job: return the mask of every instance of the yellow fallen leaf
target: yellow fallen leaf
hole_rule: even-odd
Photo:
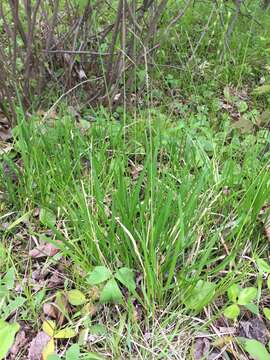
[[[70,328],[65,328],[63,329],[58,331],[54,334],[54,338],[61,339],[68,339],[73,337],[76,336],[76,331],[74,329]]]
[[[55,340],[51,339],[44,348],[42,352],[42,360],[47,360],[49,355],[52,355],[53,354],[55,350],[54,341]]]
[[[55,331],[56,325],[55,321],[51,320],[45,320],[43,323],[42,327],[43,331],[51,337],[54,337],[54,333]]]

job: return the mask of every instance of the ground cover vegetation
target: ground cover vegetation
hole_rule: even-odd
[[[270,105],[270,12],[267,1],[135,1],[3,0],[0,4],[0,293],[0,359],[125,359],[270,359],[269,337],[270,323],[270,217],[269,133]]]

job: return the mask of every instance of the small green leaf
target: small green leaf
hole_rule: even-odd
[[[66,354],[66,360],[75,360],[79,359],[80,355],[80,348],[78,344],[74,344],[70,346],[68,350],[67,349],[65,356]]]
[[[13,300],[9,301],[8,305],[4,307],[2,314],[2,315],[5,319],[10,316],[13,312],[17,310],[26,302],[26,298],[25,298],[18,296]]]
[[[134,292],[136,288],[136,284],[134,278],[134,274],[133,270],[125,267],[122,267],[116,272],[115,277],[118,281],[122,283],[129,291]]]
[[[244,101],[239,101],[237,104],[238,109],[240,113],[241,113],[245,112],[248,108],[248,104]]]
[[[267,320],[270,320],[270,309],[268,308],[263,308],[263,311],[265,316]]]
[[[244,349],[253,359],[260,360],[270,360],[270,355],[263,344],[258,341],[254,339],[249,339],[241,338],[239,339],[242,344]]]
[[[233,301],[231,302],[236,302],[237,300],[237,298],[240,292],[240,288],[237,284],[233,284],[228,288],[227,293],[229,300]]]
[[[197,311],[199,311],[203,309],[203,307],[210,303],[215,293],[215,284],[206,281],[200,280],[199,280],[196,285],[191,292],[190,296],[185,300],[185,305],[190,309]]]
[[[54,213],[51,210],[43,208],[40,210],[40,214],[39,217],[40,221],[43,225],[51,228],[52,226],[53,228],[56,223],[56,217]]]
[[[267,279],[267,286],[270,291],[270,274]]]
[[[58,355],[54,354],[50,354],[49,356],[48,354],[47,360],[61,360],[61,359]]]
[[[254,287],[248,287],[246,288],[241,290],[238,299],[238,304],[241,305],[246,305],[248,304],[256,298],[257,293],[257,289]]]
[[[3,278],[2,282],[5,287],[9,290],[13,289],[14,287],[16,277],[15,276],[15,272],[14,268],[10,268],[7,272]]]
[[[90,285],[96,285],[101,283],[109,279],[112,275],[111,271],[104,266],[96,266],[90,274],[87,280]]]
[[[244,305],[245,307],[246,308],[251,312],[256,315],[259,315],[259,310],[258,306],[253,303],[251,303]]]
[[[68,291],[67,295],[69,303],[74,306],[77,306],[85,304],[87,301],[87,300],[84,294],[80,291],[76,289],[75,289]]]
[[[258,268],[260,273],[270,273],[270,266],[265,260],[261,259],[257,259],[256,262]]]
[[[4,359],[12,345],[16,334],[20,328],[20,326],[18,323],[14,323],[10,324],[0,319],[0,359]]]
[[[113,302],[114,303],[121,303],[122,301],[122,294],[118,286],[116,281],[114,279],[110,279],[112,280],[109,280],[102,290],[100,296],[100,301],[103,303]]]
[[[233,304],[231,305],[226,308],[225,308],[224,312],[224,316],[228,318],[233,320],[237,319],[237,318],[240,314],[240,309],[238,305],[237,304]]]
[[[60,330],[59,330],[55,332],[54,337],[54,338],[61,339],[69,339],[75,337],[77,335],[75,330],[71,328],[65,328]]]

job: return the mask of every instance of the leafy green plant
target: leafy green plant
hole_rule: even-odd
[[[259,360],[270,360],[270,354],[264,345],[260,342],[254,339],[238,338],[238,339],[240,343],[243,347],[246,352],[254,359]]]
[[[21,326],[17,323],[9,323],[0,318],[0,359],[4,359],[12,345],[16,334],[19,330]]]
[[[227,318],[235,320],[240,314],[240,305],[245,307],[252,312],[257,315],[259,314],[259,307],[252,302],[256,299],[259,305],[263,282],[264,275],[267,275],[267,279],[266,284],[270,291],[270,280],[269,276],[270,272],[270,266],[265,260],[261,258],[257,258],[256,263],[258,271],[257,288],[253,287],[249,287],[241,289],[238,284],[234,284],[230,286],[227,292],[228,299],[233,303],[224,309],[224,314]],[[264,308],[263,312],[266,318],[270,319],[270,308]]]
[[[240,314],[240,307],[243,306],[247,307],[248,309],[252,309],[252,305],[255,305],[251,302],[256,298],[257,294],[257,289],[254,287],[249,287],[241,289],[238,284],[234,284],[229,287],[229,288],[227,292],[228,298],[233,304],[229,306],[224,309],[224,315],[228,318],[234,320],[238,319],[237,318]]]
[[[104,283],[105,284],[100,294],[100,301],[103,303],[113,302],[118,303],[122,303],[123,297],[118,285],[118,282],[125,286],[131,293],[134,293],[136,288],[136,283],[135,283],[133,270],[125,267],[119,269],[113,274],[109,269],[104,266],[96,266],[93,270],[89,275],[87,280],[90,285],[98,285]]]
[[[13,296],[12,291],[15,286],[15,272],[12,266],[0,280],[0,359],[4,358],[9,349],[12,345],[14,338],[20,327],[18,323],[8,323],[6,320],[12,313],[16,311],[25,303],[26,299],[20,295]]]
[[[45,347],[42,352],[42,356],[44,360],[48,360],[50,356],[51,355],[55,352],[55,339],[70,339],[76,336],[77,334],[75,330],[74,329],[70,327],[66,327],[62,329],[57,329],[56,324],[56,322],[52,320],[45,320],[43,323],[42,329],[50,338],[50,339]],[[78,350],[78,347],[76,346],[75,350]],[[71,350],[71,354],[72,352],[74,348],[72,348]]]
[[[262,289],[264,277],[266,274],[267,278],[266,281],[266,285],[269,291],[270,291],[270,265],[264,259],[258,258],[256,260],[256,264],[259,272],[257,281],[258,285],[259,292],[260,294]],[[265,314],[266,319],[270,320],[270,309],[265,307],[263,309],[264,316]]]
[[[199,311],[201,310],[207,305],[211,302],[215,294],[215,291],[216,285],[210,282],[199,280],[195,286],[192,290],[189,296],[185,302],[185,305],[190,309],[195,311]]]

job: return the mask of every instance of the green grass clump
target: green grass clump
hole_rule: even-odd
[[[155,310],[165,308],[174,310],[180,307],[185,311],[198,312],[216,296],[224,292],[243,262],[241,256],[248,243],[248,256],[259,249],[264,236],[258,220],[259,212],[269,198],[269,164],[266,156],[260,156],[265,140],[264,133],[244,135],[232,129],[229,122],[224,120],[214,131],[204,113],[190,114],[188,119],[168,119],[158,112],[149,110],[136,117],[127,117],[125,124],[110,120],[108,116],[97,115],[97,122],[86,125],[85,121],[77,124],[65,112],[51,125],[43,124],[40,120],[34,118],[27,122],[22,118],[14,131],[15,139],[14,151],[21,157],[20,167],[15,165],[7,155],[4,160],[17,175],[16,181],[6,177],[4,181],[6,198],[13,210],[21,213],[38,208],[50,209],[57,217],[57,228],[53,228],[54,238],[63,241],[63,251],[73,262],[89,273],[94,266],[105,265],[113,271],[123,266],[134,269],[138,281],[137,296],[147,313],[154,315]]]

